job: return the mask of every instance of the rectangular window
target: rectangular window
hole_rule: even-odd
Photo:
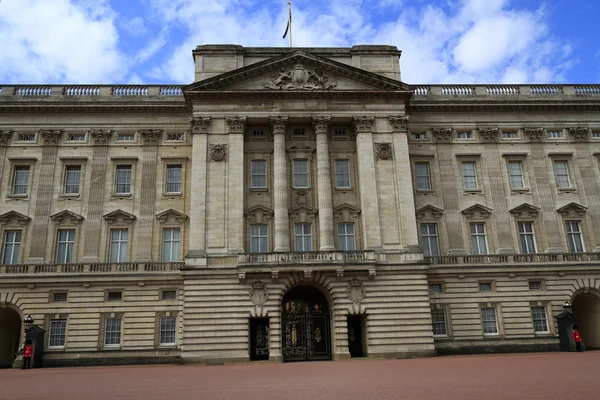
[[[52,296],[52,301],[55,302],[67,302],[68,295],[67,292],[54,292]]]
[[[119,134],[118,137],[118,141],[134,141],[135,139],[135,135],[133,134]]]
[[[472,136],[471,132],[460,132],[456,134],[457,139],[470,139]]]
[[[555,176],[558,189],[565,188],[570,188],[571,186],[569,176],[568,165],[568,161],[555,160],[554,163]]]
[[[426,134],[422,132],[415,132],[410,134],[410,138],[413,140],[425,140],[426,138]]]
[[[182,133],[168,133],[167,136],[167,140],[170,141],[183,141],[184,139],[184,134]]]
[[[255,224],[250,226],[251,250],[252,253],[264,253],[268,252],[268,225],[264,224]]]
[[[295,242],[295,251],[304,252],[308,251],[312,251],[312,239],[311,224],[305,223],[294,224]]]
[[[335,187],[338,188],[347,189],[351,187],[350,174],[350,160],[346,159],[335,160]]]
[[[493,290],[493,284],[490,282],[480,282],[479,285],[479,291],[482,292],[488,292]]]
[[[30,167],[28,166],[16,166],[14,169],[13,182],[12,195],[26,195],[28,192],[28,182]]]
[[[162,291],[162,300],[176,300],[177,298],[177,292],[174,290],[164,290],[166,291]]]
[[[293,162],[293,182],[294,188],[309,188],[309,178],[308,159],[294,159]]]
[[[446,324],[445,309],[431,309],[432,321],[432,330],[434,336],[447,336],[447,329]]]
[[[256,189],[262,189],[267,188],[267,160],[251,160],[251,188]]]
[[[487,248],[485,228],[485,223],[470,223],[470,230],[472,249],[472,254],[477,255],[483,255],[487,254]]]
[[[416,190],[431,190],[432,188],[430,174],[430,168],[428,162],[416,162],[415,166]]]
[[[566,223],[569,252],[577,253],[578,252],[585,252],[582,238],[582,234],[580,224],[578,221],[567,221]]]
[[[600,139],[600,131],[592,131],[591,137],[594,139]]]
[[[429,293],[441,293],[442,291],[442,285],[438,283],[436,284],[429,284],[428,287]]]
[[[430,256],[430,257],[439,255],[439,251],[437,231],[437,224],[421,224],[421,235],[423,251],[425,256]]]
[[[498,334],[498,328],[496,316],[496,309],[492,307],[487,307],[485,308],[481,308],[481,315],[482,319],[483,333],[486,334],[493,335]]]
[[[49,335],[48,348],[60,348],[64,347],[65,343],[66,331],[66,325],[67,323],[66,319],[58,319],[50,321]]]
[[[110,256],[109,258],[111,263],[123,262],[127,261],[127,251],[128,229],[115,229],[111,231]]]
[[[79,194],[80,186],[81,166],[67,166],[65,170],[64,189],[64,194]]]
[[[176,317],[161,317],[160,320],[160,342],[159,340],[160,345],[175,345],[176,341]]]
[[[524,188],[524,181],[523,176],[522,161],[509,161],[508,164],[509,181],[512,189],[520,189]]]
[[[463,183],[464,189],[477,189],[478,187],[476,170],[476,166],[475,162],[462,162],[462,173]]]
[[[534,238],[533,223],[531,222],[519,222],[518,224],[519,238],[521,253],[526,254],[536,253],[535,236]]]
[[[118,301],[122,300],[122,291],[109,291],[107,294],[107,301]]]
[[[507,139],[514,139],[518,137],[517,132],[502,132],[502,138]]]
[[[71,141],[85,141],[85,134],[71,134],[68,136],[68,140]]]
[[[559,130],[555,131],[547,131],[547,138],[550,139],[558,139],[563,137],[564,135],[562,130]]]
[[[36,136],[35,134],[19,134],[18,137],[18,141],[25,142],[35,142]]]
[[[73,263],[73,258],[75,239],[75,230],[59,230],[58,233],[57,243],[56,262],[60,264],[69,263]]]
[[[182,165],[167,165],[166,176],[166,193],[182,193]]]
[[[163,262],[176,262],[181,260],[180,253],[180,228],[169,228],[167,229],[163,229]]]
[[[541,281],[530,281],[529,284],[529,290],[540,290],[542,289],[542,285]]]
[[[2,264],[16,264],[19,262],[19,258],[21,239],[21,231],[5,231],[3,251],[3,255]]]
[[[531,306],[533,320],[534,330],[537,333],[549,333],[547,319],[546,311],[545,307],[541,306]]]
[[[353,223],[338,223],[338,237],[339,249],[342,251],[352,251],[356,250],[355,243],[355,228]]]
[[[132,165],[119,165],[116,167],[115,182],[115,194],[131,194],[131,187]]]
[[[105,321],[105,331],[104,346],[119,346],[121,342],[121,322],[122,322],[121,318],[107,318]]]

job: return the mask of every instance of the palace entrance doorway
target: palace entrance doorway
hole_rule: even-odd
[[[588,349],[600,349],[600,297],[595,293],[588,293],[590,292],[577,294],[573,299],[572,304],[572,311],[575,323],[580,330],[583,341]]]
[[[331,360],[330,316],[329,305],[323,293],[313,286],[299,286],[290,290],[284,297],[282,303],[282,351],[283,361]]]
[[[14,360],[15,360],[19,345],[21,329],[21,319],[18,313],[11,308],[5,307],[0,308],[0,368],[11,368]]]

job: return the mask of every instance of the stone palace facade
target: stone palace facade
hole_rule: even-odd
[[[351,48],[247,48],[231,45],[202,45],[194,49],[195,82],[187,86],[67,85],[0,85],[0,367],[18,363],[24,337],[22,320],[29,314],[45,332],[44,365],[79,365],[99,363],[188,362],[206,363],[407,357],[464,352],[545,350],[558,348],[557,316],[568,300],[588,348],[600,345],[600,85],[411,85],[401,82],[399,49],[388,46],[355,46]]]

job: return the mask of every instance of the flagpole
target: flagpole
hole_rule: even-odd
[[[289,43],[290,49],[292,46],[292,22],[291,5],[291,1],[288,1],[289,20],[290,35],[289,36]]]

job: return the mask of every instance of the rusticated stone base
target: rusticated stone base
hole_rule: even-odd
[[[481,354],[512,353],[543,352],[550,352],[559,351],[559,344],[543,343],[526,343],[524,344],[497,344],[493,345],[485,344],[469,346],[461,346],[441,347],[437,349],[438,355],[458,355]]]

